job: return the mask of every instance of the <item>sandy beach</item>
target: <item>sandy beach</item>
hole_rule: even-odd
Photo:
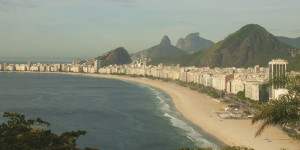
[[[158,88],[169,94],[173,101],[177,110],[186,118],[198,126],[206,132],[212,135],[221,141],[228,145],[237,146],[241,145],[250,147],[256,150],[280,150],[280,148],[285,148],[289,150],[300,150],[300,142],[291,138],[285,133],[276,127],[272,127],[266,128],[262,135],[258,137],[253,137],[258,128],[258,125],[252,125],[250,120],[244,120],[222,119],[217,116],[216,112],[220,111],[220,109],[228,106],[219,102],[205,94],[203,94],[185,87],[180,86],[174,83],[165,82],[158,80],[153,80],[145,78],[136,78],[125,76],[106,75],[96,74],[67,73],[61,73],[64,74],[81,75],[95,77],[108,78],[131,81],[139,83],[146,84],[153,87]]]
[[[250,120],[236,120],[222,119],[217,116],[216,112],[226,105],[222,104],[221,103],[206,95],[190,89],[186,87],[183,87],[173,83],[170,83],[157,80],[153,80],[145,78],[136,78],[124,76],[105,75],[93,74],[83,74],[85,75],[95,77],[111,78],[115,79],[126,80],[140,83],[145,84],[158,88],[162,90],[170,95],[174,103],[177,110],[186,118],[191,121],[202,129],[206,132],[214,136],[218,139],[226,144],[231,145],[242,145],[251,147],[257,150],[280,150],[280,148],[285,148],[289,150],[300,150],[300,142],[291,138],[285,133],[279,129],[274,127],[270,127],[265,130],[261,136],[255,138],[254,135],[258,128],[258,125],[252,125]]]

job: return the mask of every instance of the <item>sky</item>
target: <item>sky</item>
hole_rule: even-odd
[[[151,47],[160,43],[163,36],[166,35],[170,38],[172,44],[176,45],[178,39],[186,37],[188,33],[199,32],[201,37],[217,42],[239,29],[244,25],[252,23],[261,25],[274,35],[279,36],[294,37],[300,37],[300,0],[187,0],[0,0],[0,57],[59,57],[82,58],[91,58],[118,47],[123,47],[130,53],[140,51]]]

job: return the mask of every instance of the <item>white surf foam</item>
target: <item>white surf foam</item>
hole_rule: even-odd
[[[194,130],[194,129],[191,125],[184,121],[180,115],[176,110],[171,108],[171,106],[172,100],[168,97],[162,92],[158,90],[151,87],[150,88],[156,96],[157,99],[159,103],[158,104],[159,109],[164,113],[163,116],[169,118],[170,121],[172,126],[182,129],[184,132],[186,137],[193,142],[198,146],[205,147],[217,147],[216,145],[206,140],[203,136],[203,135]]]

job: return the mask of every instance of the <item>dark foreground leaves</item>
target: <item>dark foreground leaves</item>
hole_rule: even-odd
[[[14,113],[5,112],[3,117],[9,120],[5,123],[0,124],[0,149],[7,150],[15,150],[22,149],[33,150],[37,149],[66,150],[80,150],[76,146],[77,139],[82,135],[86,135],[86,131],[79,130],[77,131],[71,131],[65,132],[60,135],[53,133],[50,129],[50,123],[46,122],[39,118],[26,120],[24,115],[20,114],[14,112]],[[91,150],[97,150],[90,148],[84,148]]]

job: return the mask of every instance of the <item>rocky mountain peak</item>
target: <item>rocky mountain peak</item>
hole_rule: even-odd
[[[162,39],[160,44],[165,45],[171,45],[170,39],[169,39],[167,35],[165,35]]]
[[[213,41],[207,40],[199,36],[200,35],[199,32],[193,32],[195,33],[190,33],[184,38],[186,39],[180,38],[178,41],[176,45],[176,47],[177,47],[189,53],[193,53],[199,51],[200,51],[208,47],[213,45],[215,43],[211,42]]]
[[[199,34],[200,36],[199,32],[194,32],[196,33],[191,33],[186,36],[187,41],[189,39],[199,39],[200,38]]]

